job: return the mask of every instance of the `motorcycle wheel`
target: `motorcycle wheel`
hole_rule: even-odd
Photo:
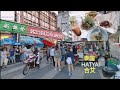
[[[27,63],[23,70],[23,74],[26,75],[29,71],[30,67]]]

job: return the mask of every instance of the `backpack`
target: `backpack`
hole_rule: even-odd
[[[56,49],[54,55],[56,58],[60,58],[60,51],[56,51]]]

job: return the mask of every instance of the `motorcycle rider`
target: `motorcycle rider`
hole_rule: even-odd
[[[35,62],[35,66],[39,66],[40,54],[40,53],[37,47],[35,47],[35,49],[34,53],[36,57]]]

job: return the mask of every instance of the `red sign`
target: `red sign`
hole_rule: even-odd
[[[29,26],[31,27],[28,27],[28,34],[32,36],[36,36],[44,38],[52,38],[60,40],[63,40],[64,39],[64,35],[63,34],[59,32],[55,32],[41,29],[33,27]]]

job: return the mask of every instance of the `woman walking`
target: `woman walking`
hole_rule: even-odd
[[[74,55],[73,52],[70,51],[70,48],[68,48],[67,56],[67,60],[68,66],[69,76],[71,76],[74,69],[73,64],[75,63],[74,59]]]
[[[65,61],[66,51],[64,47],[65,46],[61,46],[60,50],[61,48],[61,56],[62,54],[61,63],[61,68],[64,68],[65,66]]]
[[[1,51],[1,55],[0,53],[1,57],[1,67],[2,69],[4,64],[5,67],[5,69],[8,63],[7,52],[6,48],[2,48]]]
[[[53,66],[55,67],[54,55],[54,52],[55,50],[53,46],[50,51],[50,56],[53,62]]]
[[[54,54],[55,66],[55,72],[57,69],[57,65],[59,69],[60,72],[61,70],[60,62],[61,60],[61,49],[60,51],[59,47],[56,46]]]

